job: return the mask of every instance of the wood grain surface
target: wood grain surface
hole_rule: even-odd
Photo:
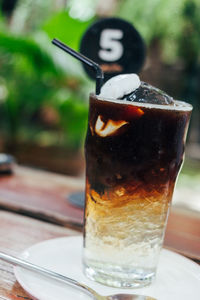
[[[168,223],[165,236],[164,245],[165,247],[171,249],[169,250],[175,251],[190,258],[199,263],[200,263],[200,218],[196,217],[195,215],[181,212],[180,211],[172,210],[169,216]]]
[[[70,228],[81,230],[83,223],[83,210],[74,206],[67,201],[70,193],[84,190],[84,180],[43,171],[35,170],[28,168],[16,167],[14,175],[9,176],[5,176],[0,179],[0,208],[29,216],[31,216],[36,219],[48,221],[50,223],[58,224]],[[167,229],[164,243],[166,247],[189,257],[195,260],[200,260],[200,216],[184,211],[176,209],[172,207],[171,212],[169,216]]]
[[[48,221],[52,223],[59,224],[67,227],[80,228],[83,223],[83,210],[71,205],[68,200],[69,195],[74,192],[83,191],[84,189],[84,180],[83,180],[48,172],[35,170],[27,168],[16,167],[13,175],[0,177],[0,208],[31,216],[38,219]]]
[[[8,176],[4,176],[0,178],[0,250],[15,255],[17,255],[26,248],[41,241],[58,237],[80,234],[83,222],[83,210],[72,205],[68,201],[68,197],[70,193],[84,190],[84,180],[26,168],[16,167],[14,175]],[[172,207],[169,217],[167,229],[165,237],[164,246],[172,250],[191,258],[196,261],[200,261],[200,217],[190,212],[182,211]],[[10,300],[31,299],[23,290],[16,281],[13,272],[13,267],[6,263],[0,261],[0,300]]]
[[[36,243],[46,240],[59,237],[77,235],[77,231],[69,229],[63,227],[32,219],[33,218],[17,215],[18,214],[2,211],[0,211],[0,250],[12,255],[16,255],[16,256],[28,247]],[[32,299],[21,287],[17,282],[13,272],[13,268],[10,264],[0,261],[0,300],[17,300],[24,299],[28,300]]]

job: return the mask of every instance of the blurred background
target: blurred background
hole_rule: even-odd
[[[147,58],[141,74],[141,79],[158,87],[174,97],[191,103],[194,107],[187,143],[186,161],[179,180],[179,185],[188,186],[199,193],[200,169],[200,37],[200,0],[109,0],[103,1],[97,0],[0,0],[0,152],[14,154],[18,163],[74,176],[81,176],[84,172],[84,156],[83,146],[86,129],[88,109],[88,93],[94,90],[94,83],[88,79],[79,62],[64,53],[51,44],[51,39],[56,37],[78,51],[81,37],[90,24],[102,17],[119,16],[132,23],[141,34],[147,46]]]

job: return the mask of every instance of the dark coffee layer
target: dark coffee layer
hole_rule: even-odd
[[[90,100],[90,106],[89,125],[86,142],[87,177],[90,185],[97,193],[102,194],[107,190],[111,189],[117,186],[137,185],[148,190],[157,190],[165,188],[165,185],[174,184],[176,177],[181,165],[183,158],[186,130],[190,115],[190,111],[173,110],[134,106],[135,105],[120,104],[113,102],[98,100],[92,96]]]

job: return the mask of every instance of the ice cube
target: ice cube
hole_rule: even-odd
[[[122,100],[126,100],[132,102],[146,103],[162,105],[173,105],[174,103],[173,98],[171,97],[161,90],[145,82],[141,82],[141,84],[137,89],[121,98]]]

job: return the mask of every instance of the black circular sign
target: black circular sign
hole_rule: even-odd
[[[141,69],[144,62],[145,56],[145,46],[144,42],[142,38],[136,29],[128,22],[118,18],[106,18],[101,20],[91,25],[85,33],[81,41],[80,48],[80,52],[84,55],[100,65],[103,71],[104,71],[105,81],[114,76],[119,74],[130,73],[138,73]],[[95,79],[96,75],[93,69],[84,64],[82,65],[90,78]]]

